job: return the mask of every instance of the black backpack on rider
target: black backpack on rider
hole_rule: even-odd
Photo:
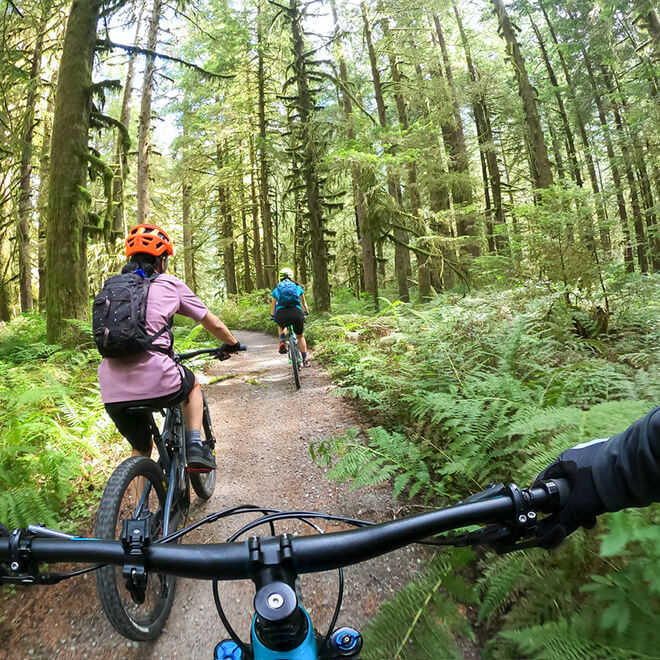
[[[94,300],[92,312],[92,323],[94,340],[102,357],[115,358],[130,357],[152,349],[169,354],[170,349],[153,345],[154,340],[170,329],[172,319],[155,334],[150,336],[146,328],[147,301],[150,284],[159,275],[144,276],[134,271],[112,276],[106,280],[102,290]]]

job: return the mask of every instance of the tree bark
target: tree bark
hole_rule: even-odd
[[[225,171],[224,155],[227,150],[225,146],[217,144],[217,162],[219,183],[218,190],[219,207],[221,219],[221,250],[227,295],[234,295],[238,293],[236,276],[233,225],[233,220],[231,210],[231,186],[225,182],[229,181],[229,177]]]
[[[382,128],[387,128],[387,122],[386,109],[382,89],[382,84],[373,42],[371,28],[367,12],[366,5],[362,1],[361,10],[365,34],[378,113],[379,122]],[[395,240],[395,273],[397,280],[399,298],[405,302],[409,302],[408,276],[409,256],[408,250],[403,246],[407,241],[406,231],[394,227],[392,231]],[[387,167],[387,185],[392,205],[398,209],[400,197],[399,183],[391,167]],[[386,150],[391,153],[391,144]]]
[[[567,151],[571,167],[571,174],[573,179],[578,186],[582,187],[583,183],[575,146],[575,142],[566,111],[559,84],[541,33],[530,12],[528,10],[528,15],[540,49],[553,90],[554,95],[556,100],[566,141]]]
[[[263,289],[268,287],[268,282],[263,272],[261,238],[259,224],[259,205],[257,200],[256,185],[257,177],[253,137],[250,135],[250,181],[252,228],[253,242],[253,258],[255,266],[255,273],[257,289]]]
[[[472,191],[469,173],[469,163],[462,123],[449,55],[444,35],[438,15],[434,13],[433,20],[444,66],[444,74],[451,99],[453,114],[453,122],[449,123],[447,134],[449,141],[449,169],[462,176],[456,178],[452,186],[452,196],[456,217],[456,223],[458,236],[472,238],[462,251],[474,257],[479,256],[478,232],[476,225],[474,212],[470,210],[466,211],[464,207],[472,205]]]
[[[25,112],[21,134],[22,147],[21,151],[17,233],[19,272],[19,286],[21,311],[25,312],[33,309],[31,250],[31,188],[32,152],[35,121],[35,104],[39,88],[42,52],[47,17],[45,13],[38,27],[32,59]]]
[[[183,180],[182,187],[182,217],[183,239],[184,274],[185,282],[193,292],[196,292],[196,287],[194,261],[193,233],[191,217],[191,191],[192,187],[189,179],[189,175],[186,170],[182,176]]]
[[[357,233],[361,249],[364,283],[364,289],[371,294],[375,309],[379,309],[378,292],[377,267],[374,242],[367,226],[367,206],[365,196],[361,186],[360,166],[352,161],[351,168],[352,187],[356,219]],[[337,57],[341,83],[340,96],[346,129],[346,137],[352,142],[356,137],[352,113],[352,102],[349,92],[349,85],[347,69],[340,43],[337,43]],[[337,16],[335,0],[331,0],[330,4],[333,14],[335,35],[339,36],[339,25]]]
[[[118,134],[115,147],[116,173],[113,182],[113,230],[116,235],[124,235],[127,231],[124,214],[124,186],[128,173],[128,159],[126,145],[123,144],[123,136]],[[133,83],[137,53],[132,51],[129,55],[127,70],[122,99],[119,121],[129,130],[131,110],[131,99],[133,91]],[[134,41],[138,45],[144,5],[143,1],[140,6]]]
[[[491,0],[499,23],[499,31],[507,45],[507,54],[511,57],[527,124],[531,146],[531,166],[534,182],[536,188],[549,188],[553,183],[553,178],[542,128],[537,108],[536,96],[529,80],[524,60],[517,39],[513,25],[501,0]]]
[[[137,217],[138,223],[149,223],[150,207],[150,189],[149,176],[151,144],[151,112],[153,88],[154,84],[155,60],[154,55],[147,55],[143,82],[139,126],[137,176]],[[153,0],[147,42],[147,49],[152,51],[156,49],[160,17],[162,9],[162,0]]]
[[[592,190],[594,195],[599,228],[600,241],[604,250],[609,251],[611,247],[611,241],[607,224],[607,212],[601,196],[599,183],[589,138],[586,128],[581,107],[577,100],[571,74],[552,23],[543,3],[541,3],[540,7],[557,52],[567,85],[568,92],[574,107],[575,115],[583,148]]]
[[[316,308],[323,313],[330,310],[330,291],[328,273],[328,260],[324,220],[321,202],[319,178],[317,171],[320,154],[312,128],[312,118],[315,104],[310,89],[306,58],[306,50],[303,39],[300,8],[298,0],[290,0],[289,8],[292,34],[292,42],[294,55],[292,67],[297,86],[296,106],[299,114],[302,155],[301,166],[305,187],[309,226],[310,243],[312,262],[314,302]]]
[[[600,68],[609,96],[609,102],[615,121],[618,136],[619,148],[621,152],[629,190],[636,240],[636,249],[639,266],[642,273],[648,273],[647,243],[644,228],[644,220],[641,209],[636,181],[632,166],[632,160],[620,108],[616,98],[614,89],[610,74],[605,65],[600,64]]]
[[[259,133],[258,150],[260,174],[259,180],[260,210],[263,233],[264,259],[264,278],[267,286],[274,286],[277,281],[275,250],[273,237],[272,218],[269,191],[269,169],[267,148],[267,136],[264,59],[263,54],[264,46],[262,28],[262,13],[261,0],[258,1],[257,8],[257,51],[258,59],[257,63],[258,95],[258,111]]]
[[[628,215],[622,187],[621,178],[610,134],[604,106],[590,59],[584,47],[582,52],[585,65],[592,88],[592,93],[605,140],[606,150],[610,163],[617,201],[622,232],[624,237],[624,259],[627,272],[634,272],[634,261],[633,250],[628,222]]]
[[[249,254],[249,236],[247,220],[247,207],[245,197],[244,184],[239,185],[240,197],[240,209],[242,220],[242,236],[243,242],[242,246],[243,264],[243,271],[244,289],[245,293],[250,293],[253,289],[251,274]]]
[[[485,189],[488,190],[488,180],[492,194],[493,210],[487,200],[488,214],[493,217],[495,228],[494,237],[492,230],[489,234],[489,248],[491,252],[495,250],[499,253],[505,253],[507,240],[504,231],[506,227],[502,197],[500,172],[495,151],[494,138],[490,121],[490,112],[483,92],[479,90],[473,104],[473,109],[480,152],[484,157],[487,167],[488,179],[485,183]],[[457,5],[452,2],[463,45],[470,79],[476,86],[480,79],[479,74],[473,62],[469,43]]]
[[[72,6],[67,25],[60,65],[53,124],[50,162],[58,164],[50,171],[46,269],[47,275],[47,334],[49,343],[56,343],[64,338],[65,319],[88,320],[87,265],[86,255],[89,196],[86,189],[88,158],[88,138],[91,104],[90,84],[96,36],[96,29],[101,3],[96,0],[79,0]]]

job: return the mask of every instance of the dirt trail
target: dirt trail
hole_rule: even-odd
[[[352,408],[338,397],[328,396],[333,387],[327,375],[316,364],[303,372],[303,388],[296,393],[288,360],[277,353],[275,339],[259,332],[236,332],[241,341],[249,346],[248,352],[211,367],[205,378],[233,373],[234,377],[205,386],[218,445],[218,476],[215,494],[206,504],[194,499],[189,521],[196,520],[212,512],[235,504],[246,503],[285,509],[309,509],[382,521],[394,517],[398,510],[387,488],[350,491],[347,486],[338,486],[327,481],[323,469],[313,464],[308,451],[310,442],[329,438],[361,423]],[[115,632],[100,611],[93,578],[71,580],[55,587],[42,587],[21,591],[4,604],[0,617],[0,659],[19,660],[87,659],[92,660],[211,660],[216,642],[227,636],[214,607],[210,583],[179,579],[174,606],[163,634],[157,641],[146,643],[129,642]],[[346,570],[344,604],[339,622],[360,627],[398,587],[406,583],[419,567],[419,553],[408,548]],[[319,630],[326,631],[335,604],[337,579],[335,572],[301,578],[305,604]],[[254,591],[252,584],[231,582],[222,584],[221,595],[228,619],[246,639]],[[241,517],[203,527],[186,537],[187,542],[221,542],[249,518]],[[281,523],[276,532],[304,530],[295,523]]]

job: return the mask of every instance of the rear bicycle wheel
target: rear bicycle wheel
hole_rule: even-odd
[[[97,539],[120,539],[124,519],[149,519],[151,543],[162,536],[163,514],[166,496],[163,473],[155,462],[145,457],[131,457],[120,464],[110,477],[99,505],[95,533]],[[176,577],[149,573],[143,603],[136,602],[126,587],[121,567],[106,566],[96,571],[97,589],[102,607],[112,626],[122,635],[130,640],[143,641],[156,638],[162,631],[172,606],[175,592]]]
[[[216,471],[215,469],[205,473],[200,473],[190,472],[190,482],[193,489],[199,498],[204,500],[208,500],[214,492],[216,481]],[[205,396],[203,395],[204,399],[203,410],[203,420],[204,440],[215,455],[215,440],[211,424],[211,420]]]

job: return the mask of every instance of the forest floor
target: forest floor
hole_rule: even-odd
[[[331,395],[333,386],[327,374],[316,364],[303,372],[303,388],[296,392],[287,358],[277,353],[276,339],[261,333],[242,331],[236,334],[249,347],[248,352],[211,366],[201,380],[207,382],[215,376],[233,376],[204,386],[209,403],[217,445],[217,484],[213,497],[206,503],[194,498],[188,522],[235,504],[252,504],[285,509],[309,509],[374,520],[387,520],[403,513],[392,499],[390,487],[350,490],[347,485],[337,485],[325,479],[325,469],[314,464],[309,453],[309,443],[340,435],[345,429],[362,425],[358,414],[346,401]],[[173,608],[163,634],[155,642],[141,643],[127,641],[112,629],[99,607],[93,575],[51,586],[21,590],[0,604],[0,660],[88,659],[93,660],[212,660],[215,644],[227,636],[216,612],[210,583],[179,579]],[[362,626],[396,590],[408,582],[420,568],[422,551],[410,547],[345,570],[345,596],[339,623]],[[326,630],[334,608],[337,591],[337,573],[302,577],[303,601],[319,630]],[[228,618],[245,640],[248,632],[254,591],[251,583],[222,583],[221,596]],[[242,517],[204,526],[186,537],[187,543],[221,542],[248,519]],[[295,523],[279,526],[276,531],[304,531]]]

